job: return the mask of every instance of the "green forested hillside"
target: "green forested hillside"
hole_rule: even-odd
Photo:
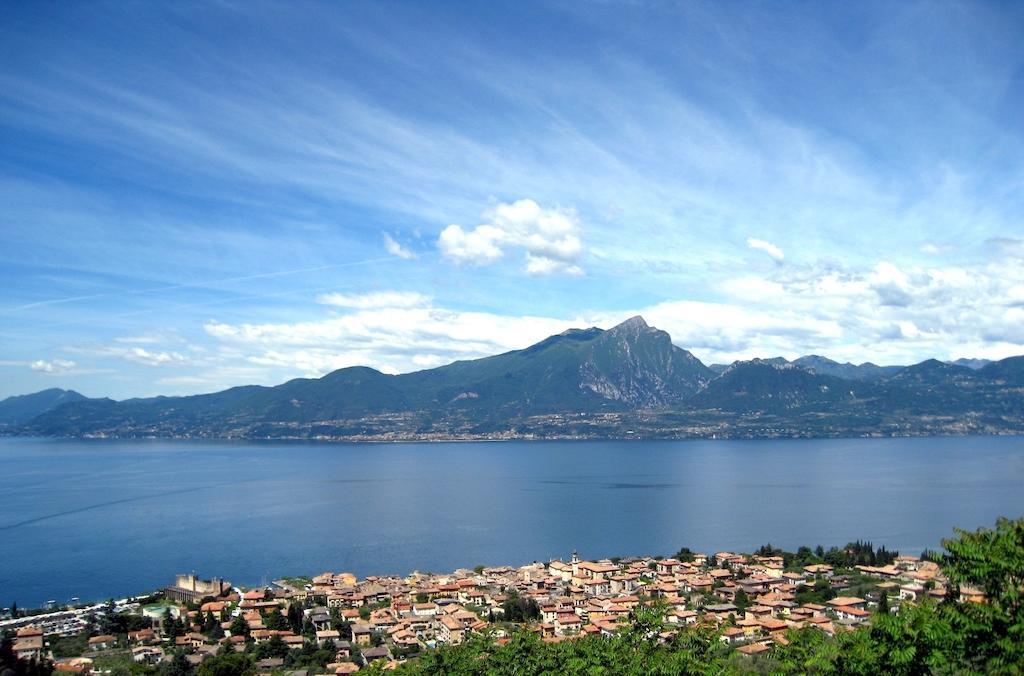
[[[1024,357],[1009,358],[977,369],[931,360],[907,367],[841,364],[821,357],[754,359],[713,371],[687,351],[673,344],[670,335],[635,317],[609,329],[571,329],[520,350],[406,374],[389,375],[367,367],[348,367],[317,378],[297,378],[274,387],[244,386],[208,394],[113,401],[51,391],[0,402],[0,428],[7,433],[68,436],[120,436],[374,439],[513,438],[517,437],[634,438],[908,435],[1024,432]]]

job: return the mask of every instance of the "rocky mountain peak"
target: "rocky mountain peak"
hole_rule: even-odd
[[[622,334],[637,334],[650,328],[650,327],[641,315],[636,315],[609,329],[609,333]]]

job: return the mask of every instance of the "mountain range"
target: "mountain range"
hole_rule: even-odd
[[[610,329],[570,329],[524,349],[406,374],[388,375],[367,367],[344,368],[315,379],[295,379],[274,387],[244,386],[204,395],[115,400],[87,398],[73,391],[53,389],[0,401],[0,429],[9,434],[56,436],[378,439],[771,437],[1015,433],[1024,431],[1024,356],[997,361],[967,360],[952,364],[931,359],[911,366],[839,363],[823,357],[756,359],[708,367],[688,351],[673,344],[670,335],[634,317]]]

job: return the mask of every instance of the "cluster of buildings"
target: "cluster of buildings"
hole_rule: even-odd
[[[767,651],[775,643],[784,643],[789,629],[809,626],[831,635],[869,621],[882,594],[893,604],[946,594],[938,565],[903,555],[886,567],[861,566],[840,574],[824,563],[786,571],[782,558],[719,552],[710,557],[698,553],[687,561],[646,557],[596,561],[581,560],[574,554],[569,561],[556,560],[517,567],[491,567],[440,574],[414,573],[406,577],[373,576],[360,580],[348,573],[324,573],[302,583],[279,581],[267,588],[242,591],[219,580],[205,581],[181,575],[164,595],[181,604],[172,610],[185,621],[186,631],[172,638],[165,636],[159,618],[149,628],[120,636],[91,636],[87,642],[90,654],[113,650],[130,651],[134,662],[156,664],[181,650],[194,665],[217,653],[223,643],[271,642],[298,651],[312,643],[333,655],[325,671],[337,674],[354,673],[373,661],[395,662],[443,644],[458,644],[473,632],[493,631],[501,641],[512,626],[508,621],[527,618],[526,627],[548,641],[562,641],[590,635],[610,636],[624,626],[637,605],[655,603],[666,609],[664,639],[687,625],[705,624],[717,626],[722,640],[747,655]],[[46,627],[37,621],[18,628],[14,649],[21,658],[46,656]],[[822,603],[797,602],[799,591],[824,581],[835,596]],[[58,670],[89,673],[89,654],[57,663]],[[282,671],[287,660],[272,656],[257,663],[261,674]],[[301,606],[301,632],[282,626],[281,617]],[[873,590],[863,598],[846,593],[855,580],[862,590],[867,579]],[[216,617],[220,630],[209,631],[209,617]]]

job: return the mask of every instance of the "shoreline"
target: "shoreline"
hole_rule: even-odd
[[[0,439],[83,441],[197,441],[224,442],[292,442],[338,444],[393,444],[543,442],[597,442],[601,441],[632,442],[737,441],[771,441],[889,439],[896,439],[1024,437],[1024,429],[987,432],[909,433],[877,434],[843,434],[819,435],[815,434],[739,435],[732,436],[725,434],[681,436],[603,435],[588,436],[574,435],[557,436],[517,435],[498,438],[491,436],[456,436],[440,438],[434,436],[383,438],[379,435],[367,436],[312,437],[292,436],[269,437],[265,436],[173,435],[63,435],[7,434],[0,431]]]

